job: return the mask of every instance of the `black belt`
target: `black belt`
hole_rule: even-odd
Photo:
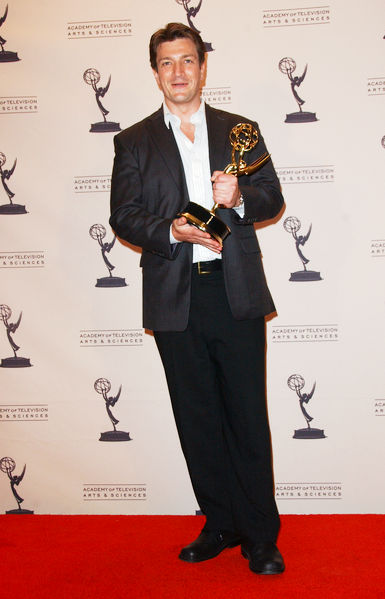
[[[216,271],[222,270],[222,260],[216,259],[210,261],[206,261],[193,263],[193,271],[201,275],[210,274]]]

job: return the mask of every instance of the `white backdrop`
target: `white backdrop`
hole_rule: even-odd
[[[99,88],[111,85],[100,101],[110,112],[107,118],[125,128],[157,109],[162,101],[149,67],[148,46],[150,34],[170,21],[187,22],[187,10],[199,3],[172,0],[46,1],[11,0],[0,34],[6,41],[1,59],[0,121],[3,183],[0,187],[0,302],[4,321],[0,323],[0,457],[12,457],[14,469],[0,461],[0,512],[18,508],[8,478],[26,473],[15,489],[24,500],[23,507],[36,513],[95,514],[193,514],[197,508],[174,427],[164,376],[153,338],[141,329],[141,277],[138,252],[117,242],[106,255],[127,286],[112,288],[95,287],[98,278],[109,276],[97,241],[88,232],[97,223],[106,228],[105,244],[114,240],[108,223],[110,175],[113,157],[113,132],[90,133],[91,124],[103,120],[92,89],[82,78],[88,67],[100,72]],[[192,22],[213,49],[208,55],[208,76],[203,96],[213,105],[258,120],[282,184],[287,208],[280,221],[258,231],[268,280],[279,314],[268,323],[268,399],[273,442],[278,505],[282,513],[326,513],[383,512],[385,489],[383,474],[385,410],[384,369],[384,299],[385,229],[384,188],[385,4],[379,0],[358,1],[336,0],[315,9],[309,1],[263,2],[243,0],[238,10],[230,0],[204,0]],[[310,427],[324,431],[325,438],[293,439],[294,431],[307,427],[296,394],[286,383],[293,373],[303,377],[302,393],[315,392],[305,407],[313,418]],[[277,67],[284,56],[295,60],[292,77],[306,75],[296,90],[305,103],[302,110],[315,113],[317,121],[287,124],[285,116],[298,110],[288,76]],[[110,380],[111,390],[105,397],[121,396],[111,409],[121,431],[129,432],[132,441],[99,442],[100,433],[113,429],[102,396],[93,387],[100,377]],[[309,262],[306,269],[321,273],[318,281],[289,281],[291,274],[303,269],[294,240],[282,225],[288,216],[299,219],[297,236],[311,234],[300,248]],[[10,201],[6,188],[15,194],[11,202],[26,207],[26,213],[5,214]],[[7,0],[0,0],[0,18],[5,12]],[[19,347],[13,360],[12,342]]]

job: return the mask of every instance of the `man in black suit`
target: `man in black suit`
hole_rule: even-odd
[[[252,571],[263,574],[277,574],[284,570],[283,558],[275,545],[279,529],[279,518],[274,497],[270,442],[265,396],[265,316],[275,310],[264,276],[260,251],[253,224],[276,217],[283,205],[280,186],[271,161],[251,175],[238,177],[222,172],[231,161],[230,130],[240,122],[251,123],[259,134],[259,142],[248,154],[248,161],[253,162],[267,150],[257,124],[243,117],[214,109],[201,102],[200,95],[205,76],[205,47],[198,33],[182,24],[171,23],[151,36],[150,61],[157,84],[164,96],[162,109],[115,136],[115,157],[111,188],[111,225],[119,237],[142,248],[143,296],[143,326],[153,331],[164,367],[180,440],[197,500],[207,521],[197,539],[182,549],[179,556],[184,561],[197,562],[213,558],[226,548],[240,545]],[[220,205],[217,215],[231,228],[231,234],[222,243],[179,216],[190,200],[211,209],[214,202]]]

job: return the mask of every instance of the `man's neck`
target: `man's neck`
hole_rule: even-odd
[[[190,120],[192,115],[196,113],[199,109],[201,102],[198,98],[194,103],[186,105],[184,104],[179,105],[177,104],[169,103],[165,97],[164,101],[169,111],[180,119],[182,125],[189,125],[191,124]]]

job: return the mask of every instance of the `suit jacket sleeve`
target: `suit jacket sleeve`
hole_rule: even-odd
[[[245,212],[243,218],[238,221],[241,224],[250,224],[255,222],[259,222],[273,218],[279,213],[284,203],[279,182],[272,162],[271,160],[259,170],[248,176],[244,175],[239,178],[239,187],[244,200]],[[257,158],[267,151],[264,140],[259,130],[257,123],[252,123],[258,132],[259,140],[255,152],[251,152],[250,158],[245,154],[248,165]]]
[[[169,234],[173,216],[159,215],[149,209],[150,202],[145,197],[144,183],[145,171],[140,166],[141,157],[138,145],[135,141],[135,135],[129,135],[126,131],[114,137],[115,154],[111,184],[111,197],[110,201],[111,209],[110,224],[117,235],[121,238],[150,252],[169,259],[174,259],[178,252],[178,244],[171,244]]]
[[[239,177],[238,182],[244,201],[245,214],[242,218],[235,211],[231,210],[233,222],[242,225],[248,225],[273,218],[278,214],[284,203],[279,182],[271,160],[250,176],[244,175]],[[208,127],[210,155],[210,159],[212,170],[222,170],[232,161],[229,134],[234,126],[242,122],[251,124],[258,133],[258,143],[249,151],[245,152],[244,159],[247,164],[251,164],[267,151],[264,140],[257,123],[242,116],[229,113],[206,106],[206,112]],[[224,211],[220,209],[219,216],[222,217]]]

